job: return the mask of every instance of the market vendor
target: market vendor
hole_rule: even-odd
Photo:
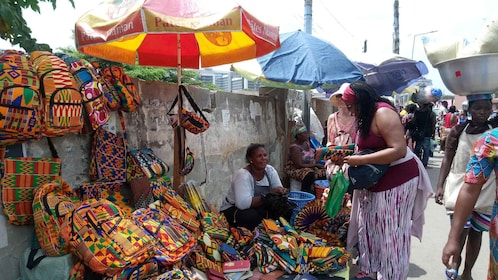
[[[262,196],[270,192],[283,194],[287,191],[283,186],[275,168],[268,164],[268,156],[265,148],[263,144],[250,144],[247,149],[246,156],[247,165],[236,172],[232,179],[231,186],[225,198],[222,203],[220,210],[226,217],[231,227],[243,227],[252,230],[261,223],[262,219],[268,217],[268,213],[263,204]]]

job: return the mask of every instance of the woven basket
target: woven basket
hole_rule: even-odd
[[[291,191],[288,198],[289,200],[294,202],[298,205],[299,209],[301,209],[309,202],[315,199],[315,195],[306,192],[298,191]]]

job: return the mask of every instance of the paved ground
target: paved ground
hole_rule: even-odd
[[[430,198],[425,212],[426,222],[424,229],[424,233],[421,243],[417,238],[412,238],[412,252],[410,264],[409,279],[429,280],[446,279],[444,275],[444,267],[441,261],[441,257],[442,249],[446,242],[449,229],[449,219],[445,212],[444,207],[435,203],[434,199]],[[488,233],[483,233],[483,242],[481,248],[481,252],[473,270],[473,278],[476,280],[485,280],[487,275],[487,269],[489,254],[489,237]],[[437,179],[439,175],[439,169],[443,155],[436,152],[429,162],[428,172],[435,191]]]
[[[444,207],[435,203],[434,198],[430,198],[425,213],[426,223],[424,227],[424,231],[422,241],[420,241],[416,238],[412,237],[410,265],[408,279],[427,280],[442,280],[446,279],[444,272],[445,268],[441,261],[442,250],[446,242],[449,229],[449,219],[445,212]],[[473,271],[473,279],[478,280],[485,280],[487,275],[487,269],[489,253],[489,235],[484,232],[482,245],[480,254]],[[436,152],[430,160],[427,170],[431,179],[432,186],[435,190],[443,154]],[[357,270],[357,266],[351,266],[351,277],[355,275]]]

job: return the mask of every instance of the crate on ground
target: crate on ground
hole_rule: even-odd
[[[295,202],[298,206],[299,209],[301,209],[309,202],[315,199],[315,195],[306,192],[300,191],[291,191],[288,198],[290,201]]]

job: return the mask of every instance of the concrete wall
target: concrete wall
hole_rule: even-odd
[[[288,92],[287,90],[262,88],[258,97],[253,93],[239,94],[209,91],[194,87],[188,87],[189,91],[212,125],[206,132],[196,135],[187,132],[186,143],[194,154],[195,166],[193,170],[185,179],[194,181],[207,202],[218,207],[230,185],[231,177],[237,170],[245,165],[245,151],[248,144],[257,142],[265,144],[270,158],[270,164],[274,165],[283,177],[288,120],[291,106],[300,107],[302,94],[298,92]],[[125,113],[125,119],[128,143],[131,149],[146,147],[152,148],[171,168],[169,173],[171,177],[174,157],[173,132],[167,117],[167,112],[177,92],[177,85],[158,82],[149,82],[135,81],[140,91],[142,104],[136,112]],[[52,138],[62,161],[62,176],[71,186],[75,187],[88,180],[87,176],[91,139],[90,135],[73,135]],[[4,215],[0,215],[0,268],[2,280],[18,279],[19,275],[19,257],[24,250],[29,247],[33,230],[33,226],[13,226],[6,223]],[[26,154],[33,157],[51,156],[46,139],[25,144]],[[115,113],[109,124],[110,129],[121,129],[118,117]]]

